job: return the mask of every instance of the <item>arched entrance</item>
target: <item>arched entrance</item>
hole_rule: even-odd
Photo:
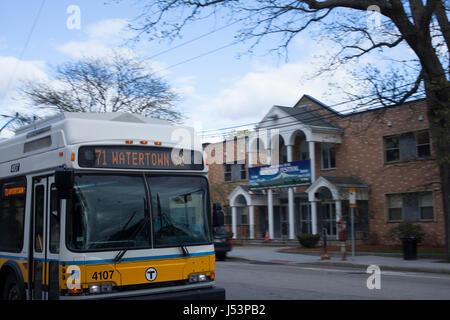
[[[342,217],[343,211],[343,206],[348,202],[349,188],[356,188],[357,201],[359,199],[361,208],[360,213],[361,216],[367,216],[367,202],[369,199],[369,187],[365,182],[354,176],[341,177],[333,176],[320,176],[306,191],[308,194],[308,198],[311,203],[311,210],[313,233],[317,233],[322,234],[323,228],[326,228],[328,237],[333,238],[337,238],[336,222]],[[366,225],[361,228],[367,230]]]
[[[327,238],[336,238],[337,234],[337,230],[336,226],[337,220],[337,215],[336,202],[332,194],[331,190],[326,186],[322,186],[317,190],[316,194],[316,198],[321,199],[317,207],[318,211],[318,230],[322,235],[324,230],[326,231]]]

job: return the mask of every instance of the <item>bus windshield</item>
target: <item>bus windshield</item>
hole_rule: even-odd
[[[207,192],[207,186],[206,179],[198,177],[155,176],[147,178],[151,192],[152,202],[154,245],[156,247],[183,245],[210,242],[208,225],[206,222]]]
[[[207,218],[207,183],[205,178],[188,176],[158,176],[152,177],[115,175],[79,174],[75,176],[74,195],[68,202],[67,219],[67,244],[69,249],[77,251],[88,251],[160,247],[201,244],[210,243],[210,239]],[[145,188],[147,182],[152,199],[148,201]],[[152,215],[152,223],[145,223],[147,214]]]

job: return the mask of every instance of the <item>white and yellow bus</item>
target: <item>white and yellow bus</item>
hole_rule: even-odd
[[[18,129],[14,137],[0,141],[0,298],[7,299],[194,299],[225,299],[225,290],[215,285],[215,258],[211,232],[209,194],[207,174],[208,170],[201,148],[192,147],[192,143],[182,136],[193,134],[193,130],[187,127],[172,125],[168,122],[129,114],[113,113],[97,114],[64,113]]]

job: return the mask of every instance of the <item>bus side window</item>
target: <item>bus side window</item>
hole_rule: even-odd
[[[12,252],[20,252],[23,246],[24,228],[25,200],[25,196],[26,188],[24,187],[26,183],[22,180],[18,181],[10,182],[0,185],[1,194],[0,197],[0,250]]]
[[[50,204],[50,249],[49,247],[51,253],[59,253],[60,231],[60,203],[57,194],[57,190],[54,184],[51,185]]]
[[[35,252],[43,252],[43,231],[44,211],[44,196],[45,194],[43,185],[38,185],[35,190]]]

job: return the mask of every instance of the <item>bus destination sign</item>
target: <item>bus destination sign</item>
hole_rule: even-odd
[[[204,170],[202,154],[197,151],[191,151],[190,159],[184,155],[182,151],[177,155],[173,156],[172,148],[154,147],[138,147],[130,146],[126,147],[118,146],[88,146],[79,148],[78,159],[80,167],[97,168],[129,169],[152,170]]]

